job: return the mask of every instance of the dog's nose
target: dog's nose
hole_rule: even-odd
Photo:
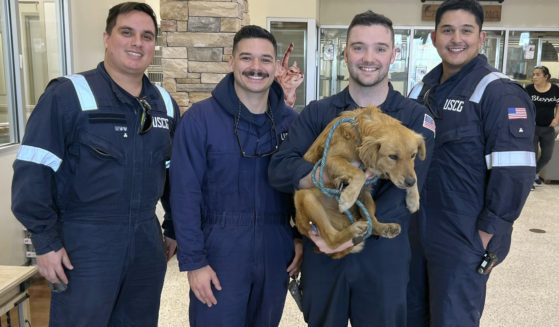
[[[406,187],[410,187],[414,185],[416,181],[417,180],[413,177],[406,177],[405,179],[405,183]]]

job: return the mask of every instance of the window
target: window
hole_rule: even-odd
[[[3,0],[0,12],[2,23],[1,30],[0,55],[2,59],[0,70],[3,78],[0,84],[0,146],[19,142],[23,133],[23,128],[28,118],[49,81],[66,73],[64,43],[62,24],[63,0],[41,0],[33,1],[27,0],[13,1]]]
[[[12,93],[12,86],[10,82],[12,74],[10,62],[11,62],[10,58],[11,40],[9,31],[7,27],[7,7],[5,2],[0,7],[0,14],[2,25],[0,28],[0,90],[0,146],[4,144],[15,142],[15,136],[13,132],[13,126],[15,126],[14,103]]]
[[[526,85],[532,83],[532,72],[534,67],[538,65],[543,65],[549,68],[552,80],[551,81],[555,83],[559,82],[559,63],[558,59],[559,41],[559,31],[524,31],[517,30],[510,31],[508,41],[506,74],[515,79],[525,86]]]

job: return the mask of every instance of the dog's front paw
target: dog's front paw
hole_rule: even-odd
[[[413,213],[419,210],[419,199],[408,199],[410,198],[406,199],[406,206],[411,213]]]
[[[419,199],[415,198],[408,197],[407,199],[406,197],[406,203],[407,209],[411,212],[409,213],[413,213],[419,210],[420,204]]]
[[[340,196],[338,205],[339,209],[339,212],[342,213],[351,208],[355,203],[359,195],[359,194],[358,190],[357,192],[353,191],[348,188],[347,188],[343,190]]]
[[[379,235],[386,238],[393,238],[400,234],[401,230],[401,226],[399,224],[393,223],[386,223],[385,226],[385,228],[383,232],[383,235]]]
[[[419,210],[420,204],[419,198],[419,194],[416,187],[414,187],[406,190],[406,205],[408,209],[411,213],[413,213]]]
[[[358,238],[362,238],[367,234],[368,228],[369,226],[367,221],[365,220],[358,220],[351,225],[350,228],[351,234],[352,232],[353,239]]]

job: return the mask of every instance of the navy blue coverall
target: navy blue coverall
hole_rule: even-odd
[[[374,193],[376,204],[376,216],[380,221],[399,223],[402,227],[402,233],[393,239],[369,238],[361,252],[348,255],[340,259],[334,259],[324,254],[314,252],[314,242],[304,237],[304,244],[302,270],[303,310],[305,321],[312,327],[336,327],[347,326],[349,318],[353,327],[385,327],[406,326],[406,290],[408,278],[410,251],[407,233],[410,215],[405,203],[405,191],[396,187],[390,182],[381,180]],[[313,164],[303,159],[303,155],[329,122],[345,110],[358,109],[347,88],[336,95],[311,103],[305,108],[289,130],[289,134],[277,153],[273,156],[269,169],[270,183],[283,192],[293,192],[298,188],[299,180],[305,176],[312,170]],[[386,100],[380,107],[384,113],[388,114],[399,120],[407,127],[423,135],[426,143],[427,157],[425,161],[416,160],[415,166],[420,190],[425,178],[433,146],[434,130],[424,127],[425,122],[432,121],[426,108],[405,98],[391,86]]]
[[[172,138],[178,115],[178,107],[164,90],[156,88],[144,75],[141,95],[151,106],[150,114],[153,118],[151,130],[140,136],[138,132],[142,108],[140,101],[113,82],[101,62],[94,70],[51,81],[28,120],[25,136],[13,166],[12,209],[18,220],[31,231],[33,244],[38,255],[65,248],[75,269],[65,271],[69,281],[67,291],[52,294],[50,317],[50,326],[157,326],[160,296],[166,269],[166,255],[160,226],[155,213],[156,204],[163,194],[166,177],[166,163],[170,158]]]
[[[242,157],[239,142],[246,155],[264,154],[274,149],[286,136],[289,124],[296,118],[297,112],[284,104],[282,87],[274,81],[269,91],[269,112],[265,114],[252,114],[240,101],[235,93],[233,73],[229,73],[215,88],[211,98],[195,103],[181,118],[173,148],[173,162],[170,170],[171,178],[171,202],[175,229],[177,238],[179,267],[181,271],[192,271],[209,265],[216,273],[222,287],[221,292],[211,286],[218,303],[210,308],[195,298],[194,292],[190,291],[189,319],[191,327],[270,327],[278,325],[282,314],[287,288],[288,277],[287,268],[294,255],[293,235],[289,222],[293,209],[291,195],[276,191],[268,183],[267,170],[270,156],[252,157]]]
[[[478,229],[494,235],[487,247],[502,262],[509,251],[513,222],[520,214],[533,182],[535,170],[535,161],[532,143],[535,125],[533,104],[522,87],[489,65],[484,55],[478,55],[459,72],[441,84],[442,65],[436,67],[410,92],[409,96],[429,105],[434,114],[437,128],[433,158],[421,197],[420,223],[410,227],[410,237],[412,245],[412,258],[408,315],[409,326],[478,326],[485,301],[487,275],[481,275],[476,270],[481,261],[484,250]]]

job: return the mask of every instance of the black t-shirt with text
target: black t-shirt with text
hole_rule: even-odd
[[[529,84],[531,85],[526,86],[526,90],[530,96],[535,105],[536,109],[536,125],[541,126],[549,126],[555,115],[555,109],[559,102],[559,88],[556,84],[551,84],[551,88],[547,92],[541,93],[536,90],[533,84]]]

